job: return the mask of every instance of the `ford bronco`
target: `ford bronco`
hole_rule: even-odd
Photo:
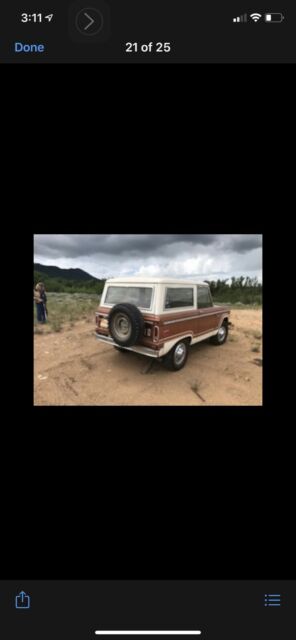
[[[164,278],[133,278],[112,278],[106,281],[99,308],[96,314],[96,337],[102,342],[108,343],[121,351],[133,351],[154,358],[161,359],[169,370],[177,371],[184,367],[188,356],[189,346],[208,339],[215,345],[219,346],[225,343],[228,335],[230,310],[226,307],[214,305],[209,286],[204,283]]]

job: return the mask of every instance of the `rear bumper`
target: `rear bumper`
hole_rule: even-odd
[[[121,347],[115,343],[115,342],[111,337],[102,335],[95,333],[95,335],[98,341],[105,343],[107,343],[115,347],[119,347],[123,349],[124,350],[131,351],[147,356],[154,358],[159,358],[161,357],[161,353],[160,351],[156,351],[147,347],[137,345],[130,347]]]

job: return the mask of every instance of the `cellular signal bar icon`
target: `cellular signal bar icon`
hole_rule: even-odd
[[[247,14],[243,14],[243,15],[233,18],[233,22],[239,23],[242,22],[247,22]]]
[[[281,594],[265,594],[264,603],[265,603],[265,607],[280,607],[281,605]]]

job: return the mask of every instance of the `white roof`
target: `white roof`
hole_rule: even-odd
[[[207,283],[196,280],[191,280],[175,279],[167,278],[147,277],[141,276],[143,277],[132,277],[112,278],[107,280],[106,282],[112,284],[133,284],[131,283],[138,284],[172,284],[193,285],[200,284],[198,285],[208,286]]]

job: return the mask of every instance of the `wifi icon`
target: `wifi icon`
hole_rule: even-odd
[[[250,15],[250,19],[251,17],[254,22],[258,22],[262,16],[261,14],[257,13],[253,13],[251,14]]]

